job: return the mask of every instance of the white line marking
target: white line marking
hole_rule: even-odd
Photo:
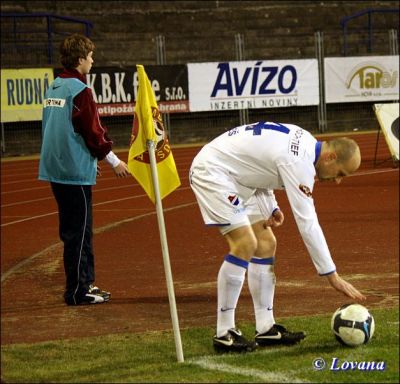
[[[141,187],[138,183],[131,183],[131,184],[115,186],[102,188],[96,187],[93,188],[93,193],[101,192],[105,191],[122,189],[126,188]],[[18,205],[40,201],[48,199],[53,199],[55,198],[51,195],[46,197],[36,199],[20,201],[13,203],[12,203],[1,205],[1,208],[6,207]],[[9,193],[14,193],[24,191],[30,191],[40,189],[48,188],[47,185],[46,187],[42,187],[26,189],[6,192],[4,192],[4,194]],[[180,181],[188,179],[188,177],[180,177]]]
[[[53,215],[58,213],[56,210],[55,212],[51,212],[46,214],[29,217],[23,219],[1,224],[1,227],[5,227],[11,225],[33,220],[44,217]],[[133,199],[144,197],[147,197],[147,194],[140,194],[142,195],[137,195],[124,198],[116,199],[93,204],[93,207],[104,205],[117,202]],[[174,192],[190,189],[190,187],[183,187],[179,188],[175,191]]]
[[[102,191],[112,190],[126,188],[130,188],[140,186],[139,184],[135,183],[129,183],[131,184],[117,186],[102,188],[97,187],[93,187],[93,193],[99,192]],[[2,194],[12,194],[20,192],[33,191],[34,191],[42,189],[46,189],[50,191],[50,187],[51,186],[47,185],[46,186],[23,189],[10,191],[6,192],[2,192]],[[52,194],[51,196],[47,198],[53,198]],[[25,204],[25,201],[21,202]],[[14,204],[18,204],[20,203],[16,203]],[[5,206],[4,204],[2,207]],[[36,200],[31,200],[34,201]]]
[[[23,260],[14,266],[12,267],[1,275],[1,283],[7,279],[8,277],[16,272],[21,268],[26,265],[30,263],[35,259],[41,256],[46,254],[55,252],[57,248],[62,246],[62,245],[61,241],[57,243],[53,244],[46,248],[41,251],[38,252]]]
[[[56,210],[55,212],[51,212],[46,214],[40,215],[35,216],[26,218],[24,219],[14,221],[2,224],[1,223],[1,227],[5,227],[10,225],[17,224],[23,222],[32,220],[44,217],[53,215],[58,213]]]
[[[14,194],[14,193],[30,191],[43,189],[47,189],[50,187],[46,186],[44,186],[42,187],[27,188],[23,189],[15,190],[3,192],[1,192],[1,195],[10,194]]]
[[[360,172],[347,176],[348,177],[362,176],[367,175],[383,173],[398,171],[398,169],[385,169],[381,170],[375,170]],[[32,220],[56,214],[58,212],[53,212],[45,214],[31,217],[29,217],[24,219],[11,222],[0,225],[3,227],[18,223]],[[93,206],[97,206],[126,200],[148,196],[145,194],[140,195],[132,196],[129,197],[111,200],[95,204]],[[19,203],[15,203],[7,205],[3,205],[0,207],[5,207],[14,205],[22,204],[26,202],[21,202]],[[181,187],[176,190],[186,190],[191,187]],[[47,197],[42,199],[32,200],[31,202],[43,200],[48,199]],[[98,190],[94,191],[95,192],[103,190],[102,188]],[[121,186],[124,187],[132,187],[130,186]],[[7,193],[12,193],[10,192],[4,192]],[[105,190],[109,188],[104,188]],[[31,190],[30,188],[26,190]]]
[[[26,200],[13,203],[12,203],[1,205],[1,209],[2,208],[19,205],[31,203],[47,200],[54,200],[54,198],[53,196],[49,196],[47,197],[39,198],[30,200]]]
[[[43,250],[38,252],[23,260],[5,272],[1,276],[1,283],[7,279],[11,275],[18,271],[22,267],[30,263],[35,259],[44,255],[48,253],[53,253],[57,248],[62,246],[62,242],[58,242],[51,245]],[[123,224],[138,220],[142,218],[156,214],[156,211],[150,212],[111,223],[101,227],[94,229],[94,234],[102,233]],[[172,211],[190,206],[197,204],[197,202],[192,202],[183,204],[164,209],[164,212]]]
[[[241,368],[236,365],[229,364],[217,362],[215,357],[209,356],[211,357],[204,357],[196,360],[192,360],[186,361],[199,366],[204,369],[209,370],[213,370],[228,373],[257,378],[261,380],[266,383],[278,383],[282,382],[297,383],[302,383],[307,382],[299,379],[293,375],[282,372],[266,372],[261,370],[250,368]]]
[[[351,177],[368,175],[382,173],[384,173],[398,171],[400,170],[397,168],[395,169],[391,168],[392,169],[373,170],[365,171],[361,171],[351,175],[345,177]]]

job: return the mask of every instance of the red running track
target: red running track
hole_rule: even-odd
[[[64,305],[62,299],[64,279],[62,263],[62,247],[58,237],[58,222],[56,206],[48,184],[37,180],[38,159],[1,161],[1,198],[2,343],[23,342],[116,332],[139,332],[144,330],[167,329],[171,327],[157,223],[154,207],[134,178],[117,179],[107,164],[102,164],[102,174],[93,190],[96,265],[97,283],[112,291],[112,300],[105,305],[73,308]],[[314,196],[320,220],[339,271],[369,295],[369,306],[396,305],[398,280],[398,169],[394,169],[385,143],[382,136],[379,143],[376,167],[374,163],[376,133],[353,135],[361,149],[363,163],[357,174],[346,179],[338,186],[317,183]],[[204,227],[194,196],[188,184],[188,171],[193,158],[200,147],[172,148],[183,186],[163,200],[170,255],[181,326],[210,325],[211,333],[214,326],[216,298],[215,280],[223,256],[227,251],[225,243],[217,232]],[[317,276],[300,238],[284,193],[277,191],[277,198],[286,215],[286,224],[275,232],[278,240],[277,267],[276,317],[332,311],[346,299],[337,295],[322,278]],[[251,299],[245,286],[237,311],[239,321],[252,319]],[[100,330],[90,324],[100,320],[103,325]],[[28,322],[36,325],[31,328],[22,326]],[[128,154],[123,152],[118,155],[125,160]]]

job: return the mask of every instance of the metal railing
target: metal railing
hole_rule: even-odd
[[[348,38],[349,28],[348,26],[349,22],[357,18],[367,15],[367,25],[366,27],[368,35],[367,40],[367,52],[370,53],[372,52],[372,47],[373,43],[372,38],[373,25],[372,20],[373,14],[382,13],[399,13],[400,11],[399,9],[367,9],[356,13],[350,16],[344,17],[340,20],[340,24],[342,28],[343,34],[343,56],[347,56],[348,44]]]
[[[35,36],[39,36],[37,43],[43,44],[42,34],[47,34],[47,48],[46,48],[48,64],[53,64],[53,42],[55,35],[65,35],[71,33],[71,31],[62,29],[59,31],[55,28],[57,20],[73,24],[78,24],[83,26],[83,33],[89,38],[94,25],[89,21],[84,19],[79,19],[72,17],[55,15],[47,13],[1,13],[2,25],[2,51],[16,49],[22,47],[22,49],[31,50],[32,48],[32,44],[35,40]],[[45,19],[45,24],[44,28],[33,28],[28,24],[28,30],[26,25],[20,22],[27,20]],[[7,19],[11,19],[10,30],[6,29],[5,22]]]
[[[170,137],[171,144],[188,144],[205,142],[232,127],[255,121],[266,120],[297,124],[313,133],[323,133],[371,130],[378,129],[379,125],[372,109],[374,102],[346,103],[334,103],[326,104],[324,88],[324,59],[329,56],[327,48],[338,41],[338,33],[316,32],[305,44],[312,54],[303,58],[317,58],[319,71],[319,90],[320,100],[319,105],[284,107],[286,108],[267,108],[239,110],[213,111],[163,114],[164,125]],[[19,122],[7,122],[1,124],[1,155],[6,156],[35,154],[40,151],[41,139],[41,121],[21,121]],[[129,144],[132,122],[132,116],[115,116],[104,116],[102,120],[107,127],[116,148],[126,148]],[[232,34],[230,46],[233,53],[233,60],[250,60],[247,56],[253,42],[239,34]],[[170,45],[166,44],[166,36],[158,35],[154,41],[156,50],[154,54],[158,65],[167,64],[166,55]],[[388,42],[391,35],[393,42],[382,47],[374,46],[375,55],[393,55],[397,48],[397,31],[388,33],[386,29],[385,36]],[[283,45],[282,36],[272,37],[269,41],[277,40]]]

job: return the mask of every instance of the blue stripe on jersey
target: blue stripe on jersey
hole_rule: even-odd
[[[252,263],[266,265],[274,265],[274,257],[268,258],[258,258],[254,257],[249,261]]]
[[[248,262],[233,255],[229,254],[225,257],[225,261],[241,267],[242,267],[246,269],[248,268]]]
[[[315,158],[314,165],[316,164],[320,156],[321,151],[322,147],[322,143],[321,141],[317,141],[316,145],[315,146]]]

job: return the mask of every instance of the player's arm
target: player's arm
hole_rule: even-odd
[[[342,279],[336,271],[336,267],[332,259],[325,237],[318,221],[312,196],[312,191],[314,182],[312,177],[305,172],[301,162],[297,164],[290,164],[279,168],[280,175],[284,183],[288,198],[300,233],[315,266],[318,272],[322,276],[326,276],[331,286],[340,292],[353,299],[363,300],[366,298],[360,292],[349,283]]]
[[[314,264],[317,271],[320,275],[327,275],[336,271],[336,267],[333,261],[317,217],[312,196],[313,186],[314,182],[312,170],[308,171],[303,168],[307,165],[300,161],[283,165],[278,167],[279,173],[284,184],[286,192],[297,226]]]
[[[353,299],[356,300],[362,301],[366,299],[366,297],[361,293],[351,284],[346,281],[339,276],[337,272],[334,272],[334,273],[327,275],[327,278],[332,287],[336,289],[336,290]]]
[[[270,226],[275,227],[282,225],[284,220],[284,216],[282,211],[280,209],[276,200],[273,190],[269,189],[257,189],[254,195],[257,201],[259,208],[265,219],[264,227]]]

